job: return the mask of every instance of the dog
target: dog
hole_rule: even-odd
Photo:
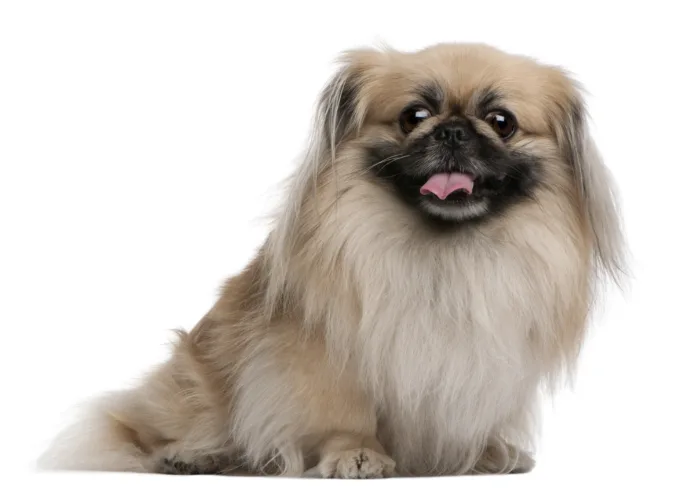
[[[180,332],[171,358],[151,372],[137,388],[104,395],[90,405],[80,422],[59,435],[39,463],[46,468],[167,473],[264,474],[334,478],[356,478],[526,472],[533,469],[539,399],[572,373],[603,283],[620,282],[625,269],[623,227],[614,181],[589,133],[582,88],[562,69],[480,44],[438,44],[413,53],[383,48],[346,51],[317,104],[314,129],[304,159],[290,179],[287,194],[268,237],[248,266],[225,284],[216,303],[190,332]]]

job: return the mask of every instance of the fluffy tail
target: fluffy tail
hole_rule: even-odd
[[[222,451],[232,451],[228,403],[218,385],[211,383],[215,376],[198,359],[198,351],[194,341],[205,326],[204,322],[190,334],[180,332],[172,357],[147,375],[138,387],[106,395],[88,403],[77,417],[78,421],[60,433],[38,462],[38,468],[49,470],[80,470],[142,472],[161,472],[168,469],[161,465],[174,458],[190,463],[205,461]]]
[[[133,405],[134,392],[126,391],[111,394],[100,398],[87,404],[78,417],[78,421],[63,430],[54,440],[46,452],[39,458],[37,465],[40,470],[75,470],[151,472],[153,468],[150,455],[141,431],[136,431],[126,417]]]

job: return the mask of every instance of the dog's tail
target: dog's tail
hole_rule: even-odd
[[[173,459],[198,459],[230,447],[231,434],[228,427],[229,411],[220,386],[212,381],[215,377],[200,360],[200,354],[194,341],[205,326],[204,322],[190,334],[178,332],[173,354],[168,361],[155,368],[134,388],[111,393],[86,403],[76,417],[77,421],[60,433],[36,463],[40,470],[87,470],[117,472],[165,472],[169,470],[166,464]]]
[[[53,441],[36,463],[39,470],[86,470],[120,472],[153,472],[152,459],[148,446],[147,433],[135,428],[137,420],[130,416],[135,406],[135,391],[123,391],[110,394],[89,402],[83,406],[76,422],[64,429]]]

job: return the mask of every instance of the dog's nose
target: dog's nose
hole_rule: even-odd
[[[458,122],[448,122],[440,125],[436,128],[433,134],[434,139],[445,143],[453,147],[459,146],[466,142],[469,138],[468,128],[462,123]]]

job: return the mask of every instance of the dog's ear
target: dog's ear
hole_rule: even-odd
[[[264,257],[271,271],[267,288],[266,307],[267,314],[273,314],[281,300],[296,243],[302,240],[298,237],[305,229],[300,225],[303,206],[312,194],[316,194],[318,176],[327,168],[335,163],[337,148],[344,142],[357,134],[365,118],[369,104],[368,90],[364,88],[375,76],[374,68],[383,62],[384,54],[376,49],[346,51],[338,60],[339,64],[338,69],[322,91],[316,106],[312,131],[307,149],[301,164],[290,178],[286,204],[282,210],[264,251]]]
[[[562,72],[564,80],[562,94],[555,102],[556,116],[553,125],[557,140],[564,158],[572,167],[577,192],[582,210],[593,236],[594,254],[598,271],[606,273],[614,282],[620,285],[626,272],[625,257],[625,247],[618,195],[613,178],[605,164],[588,128],[588,120],[581,88]]]
[[[359,77],[351,64],[345,62],[339,69],[324,89],[319,100],[315,122],[321,126],[317,128],[331,153],[331,159],[335,158],[337,145],[359,126],[360,121],[356,112],[356,104],[359,88]]]
[[[369,104],[369,97],[366,88],[373,73],[374,68],[381,63],[385,53],[371,49],[346,51],[338,58],[339,68],[324,89],[319,99],[315,121],[317,128],[329,151],[333,160],[336,154],[336,148],[345,140],[358,131],[364,120]]]

